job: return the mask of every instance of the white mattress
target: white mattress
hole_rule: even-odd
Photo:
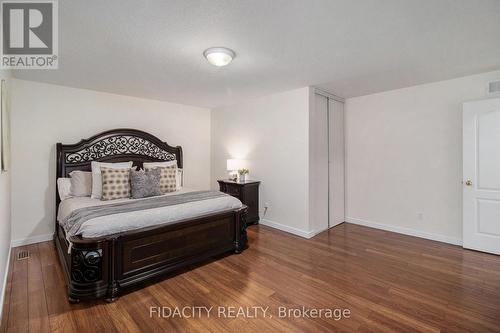
[[[176,205],[138,211],[109,215],[91,219],[83,223],[78,234],[85,238],[90,238],[101,237],[117,233],[163,224],[173,223],[180,220],[194,218],[204,215],[240,208],[242,204],[238,199],[231,196],[224,196],[215,198]],[[61,221],[75,210],[86,207],[105,205],[132,200],[144,200],[142,199],[123,199],[104,201],[87,197],[75,197],[64,200],[60,203],[57,217],[58,221]],[[196,190],[184,188],[180,190],[164,195],[167,196],[190,192]]]

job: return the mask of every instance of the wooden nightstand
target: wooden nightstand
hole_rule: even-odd
[[[220,191],[226,193],[235,197],[239,199],[244,205],[248,206],[247,224],[258,224],[259,220],[259,189],[260,181],[247,180],[247,181],[241,183],[230,180],[218,180]]]

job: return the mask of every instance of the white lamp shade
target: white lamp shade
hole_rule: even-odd
[[[227,162],[227,170],[229,171],[233,171],[241,169],[246,167],[246,161],[241,159],[228,159]]]

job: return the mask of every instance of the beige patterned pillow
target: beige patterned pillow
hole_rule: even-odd
[[[150,167],[146,166],[145,171],[151,170],[157,168],[161,169],[160,188],[161,192],[164,193],[172,192],[176,191],[177,187],[176,177],[177,173],[177,165],[170,165],[172,166],[160,167],[156,167],[152,166]]]
[[[130,198],[131,194],[130,177],[130,168],[111,168],[101,167],[102,181],[102,194],[101,201],[111,200],[125,198]]]

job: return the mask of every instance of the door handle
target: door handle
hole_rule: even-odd
[[[471,180],[467,180],[466,182],[465,180],[465,185],[468,186],[472,186],[472,181]]]

